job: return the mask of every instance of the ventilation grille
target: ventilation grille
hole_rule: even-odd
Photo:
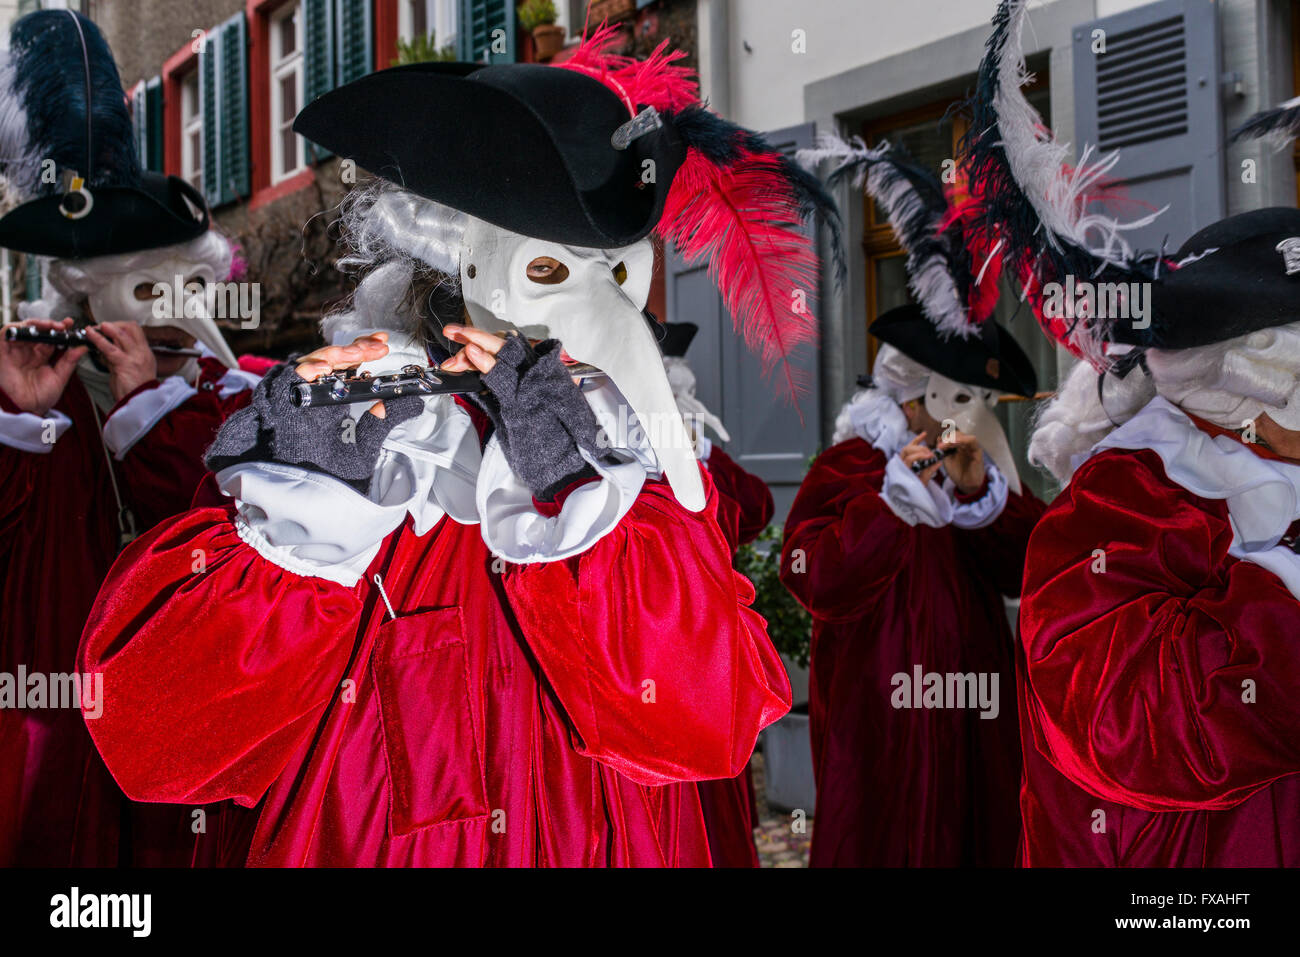
[[[1097,92],[1099,135],[1098,145],[1105,150],[1131,146],[1188,133],[1187,53],[1184,18],[1180,15],[1106,38],[1106,53],[1097,57]]]

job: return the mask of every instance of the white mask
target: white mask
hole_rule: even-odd
[[[694,372],[683,357],[673,357],[665,356],[663,360],[668,381],[680,412],[686,420],[712,429],[722,442],[730,442],[730,436],[718,417],[711,412],[696,396],[696,378]]]
[[[460,267],[464,300],[475,327],[494,332],[515,330],[530,339],[557,339],[571,358],[600,368],[624,397],[651,441],[662,470],[680,504],[692,512],[702,510],[706,500],[692,443],[678,411],[653,333],[641,315],[648,297],[653,268],[653,246],[648,239],[621,249],[605,250],[567,246],[554,242],[523,236],[471,217],[463,241]],[[545,257],[561,265],[549,275],[530,278],[529,265]]]
[[[106,276],[86,297],[96,322],[131,321],[146,327],[174,327],[182,330],[203,344],[227,367],[236,368],[238,363],[213,319],[205,295],[193,283],[202,280],[205,289],[217,279],[212,265],[168,256],[157,261],[140,265],[125,272]],[[135,289],[145,283],[152,291],[158,283],[165,288],[166,309],[155,307],[155,298],[137,299]],[[175,301],[178,278],[182,290],[179,304]],[[83,264],[83,268],[93,264],[93,260]]]
[[[1003,474],[1011,491],[1020,494],[1021,485],[1006,435],[994,411],[997,404],[997,391],[966,385],[932,372],[927,382],[925,406],[930,415],[946,427],[950,422],[961,432],[975,436],[985,452]]]

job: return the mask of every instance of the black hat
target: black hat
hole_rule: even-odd
[[[1112,341],[1138,346],[1175,350],[1216,343],[1268,328],[1300,322],[1300,208],[1265,208],[1230,216],[1198,231],[1173,257],[1174,263],[1189,259],[1183,267],[1166,271],[1151,284],[1151,327],[1138,330],[1127,320],[1112,324]]]
[[[663,332],[660,344],[662,354],[666,357],[684,357],[691,343],[698,332],[699,327],[693,323],[664,323],[662,326]]]
[[[532,64],[419,63],[375,72],[319,97],[299,113],[293,129],[314,142],[415,193],[519,234],[590,248],[617,248],[637,242],[657,226],[674,176],[686,157],[686,148],[672,124],[647,119],[645,131],[615,146],[615,133],[635,134],[626,105],[603,83],[583,73]]]
[[[918,305],[910,303],[886,312],[871,324],[869,331],[883,342],[890,344],[915,362],[956,382],[1031,398],[1037,391],[1037,379],[1030,359],[1010,334],[991,319],[981,325],[978,334],[968,337],[944,336]]]
[[[21,121],[0,124],[0,170],[9,188],[27,200],[0,219],[0,246],[33,254],[73,259],[130,252],[176,244],[204,234],[210,223],[203,197],[185,181],[140,170],[130,116],[114,59],[99,29],[89,19],[69,10],[46,10],[20,18],[11,29],[5,87],[0,89],[0,111]]]

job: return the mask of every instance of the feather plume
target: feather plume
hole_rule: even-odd
[[[1070,167],[1068,147],[1054,140],[1021,90],[1030,80],[1020,39],[1026,15],[1026,0],[1001,0],[969,106],[973,117],[966,145],[966,166],[973,203],[968,211],[968,225],[979,234],[981,248],[1002,250],[1013,266],[1046,333],[1099,368],[1105,368],[1106,326],[1084,318],[1054,318],[1043,315],[1041,289],[1046,282],[1064,282],[1067,275],[1090,281],[1151,281],[1163,265],[1156,255],[1136,256],[1123,233],[1148,225],[1163,211],[1123,224],[1095,209],[1096,202],[1107,193],[1102,182],[1118,160],[1118,153],[1093,162],[1091,148],[1085,148],[1077,166]]]
[[[129,111],[114,59],[99,29],[89,19],[65,9],[34,12],[16,21],[11,30],[9,51],[0,65],[0,171],[10,190],[25,199],[61,191],[60,175],[66,170],[75,170],[92,187],[138,184],[140,172]],[[56,176],[43,176],[43,162],[53,160]]]
[[[1266,139],[1280,149],[1285,148],[1300,134],[1300,97],[1296,97],[1273,108],[1256,113],[1232,133],[1229,142],[1233,143],[1248,139]]]
[[[646,106],[654,107],[665,121],[672,124],[687,147],[687,158],[672,183],[657,232],[694,265],[707,260],[710,275],[722,293],[735,325],[769,370],[786,360],[798,343],[816,340],[817,325],[812,306],[817,286],[818,259],[803,223],[814,216],[828,229],[838,279],[843,273],[844,255],[838,209],[817,179],[775,148],[760,135],[715,115],[701,102],[694,72],[676,64],[685,55],[661,43],[644,62],[606,52],[618,32],[604,25],[582,41],[572,57],[558,67],[581,71],[601,81],[622,98],[632,116]],[[784,371],[793,395],[799,392],[799,381],[787,363]]]

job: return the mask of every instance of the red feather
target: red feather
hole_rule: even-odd
[[[817,321],[813,310],[818,280],[818,257],[803,227],[799,204],[781,167],[781,154],[739,150],[739,161],[728,167],[716,165],[695,148],[688,148],[686,160],[673,181],[657,231],[662,238],[673,243],[689,265],[707,261],[709,275],[719,289],[736,328],[770,373],[781,362],[792,399],[805,391],[801,375],[786,362],[796,345],[817,340]],[[645,105],[669,115],[701,104],[695,73],[676,63],[686,55],[661,43],[644,62],[604,51],[619,39],[617,30],[602,24],[560,67],[584,72],[602,82],[622,98],[632,115]]]
[[[721,292],[727,308],[750,349],[760,356],[769,372],[801,342],[816,342],[817,324],[812,307],[817,286],[818,259],[802,229],[799,214],[785,189],[773,187],[778,183],[777,158],[750,154],[734,168],[723,170],[692,150],[671,186],[658,233],[674,243],[689,265],[707,261],[709,275]],[[799,396],[804,385],[787,362],[784,371],[792,395]]]

